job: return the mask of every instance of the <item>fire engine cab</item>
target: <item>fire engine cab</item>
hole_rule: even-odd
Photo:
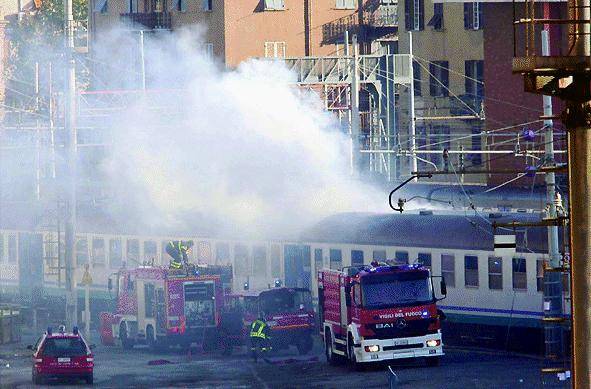
[[[440,322],[446,316],[435,306],[438,300],[435,296],[432,277],[428,268],[417,265],[391,266],[387,265],[350,267],[340,270],[320,270],[318,274],[320,329],[324,342],[327,361],[333,365],[340,359],[348,359],[353,366],[358,367],[365,363],[403,358],[425,357],[428,365],[437,365],[443,352]],[[446,294],[446,283],[441,279],[440,288],[442,296]]]

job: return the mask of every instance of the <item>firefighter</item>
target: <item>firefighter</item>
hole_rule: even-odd
[[[188,265],[188,258],[187,254],[191,249],[193,245],[193,241],[169,241],[166,247],[166,251],[173,259],[170,263],[170,269],[181,269],[183,265]]]
[[[261,352],[271,351],[271,347],[269,343],[270,337],[269,332],[269,328],[264,320],[263,315],[260,315],[258,319],[251,324],[250,333],[251,349],[254,361],[257,362],[258,358],[258,353]]]

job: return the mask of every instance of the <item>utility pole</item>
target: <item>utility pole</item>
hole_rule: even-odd
[[[417,159],[415,155],[416,149],[416,128],[415,105],[414,80],[413,59],[413,36],[412,31],[409,31],[409,76],[410,80],[409,85],[409,93],[410,97],[409,104],[409,129],[411,156],[411,167],[410,171],[415,172],[418,170]]]
[[[144,30],[140,30],[139,32],[140,48],[140,54],[141,76],[141,86],[143,91],[147,90],[146,89],[146,83],[145,62],[144,41]]]
[[[359,100],[359,58],[357,36],[356,34],[352,36],[353,54],[353,71],[351,77],[351,155],[351,175],[355,177],[358,173],[359,165],[360,141],[359,143],[360,129]]]
[[[548,363],[555,363],[560,361],[563,357],[564,352],[562,324],[551,319],[563,317],[563,302],[562,273],[558,271],[544,271],[543,285],[544,315],[545,356]],[[559,269],[561,256],[559,251],[558,226],[548,226],[548,241],[549,267],[554,270]],[[550,170],[545,176],[548,213],[546,218],[553,219],[557,217],[555,198],[555,173]],[[552,119],[544,119],[545,164],[549,166],[554,165],[553,123]],[[545,118],[552,117],[552,97],[548,95],[543,95],[543,109]],[[542,42],[542,56],[550,56],[548,30],[541,30]]]
[[[66,319],[67,325],[71,328],[77,324],[77,294],[75,277],[74,256],[75,243],[76,217],[76,126],[75,120],[76,112],[76,83],[74,49],[74,24],[72,8],[72,0],[64,0],[65,20],[65,48],[67,64],[65,78],[66,82],[64,95],[65,107],[64,111],[65,121],[65,157],[66,163],[65,186],[65,243]]]

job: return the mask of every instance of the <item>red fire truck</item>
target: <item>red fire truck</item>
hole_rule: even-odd
[[[311,294],[308,289],[300,288],[278,287],[260,291],[246,291],[241,294],[241,299],[243,299],[245,332],[248,334],[251,323],[258,318],[262,317],[269,327],[271,338],[270,342],[274,350],[287,348],[291,345],[296,347],[300,355],[304,355],[310,352],[313,346],[313,340],[312,336],[315,326],[314,313],[311,300]]]
[[[324,341],[326,357],[329,363],[333,364],[342,359],[348,359],[354,367],[361,367],[363,363],[403,358],[426,357],[427,365],[437,365],[443,353],[440,320],[444,319],[443,313],[437,309],[433,285],[433,278],[427,268],[416,265],[395,266],[382,265],[345,268],[341,271],[333,270],[321,270],[318,275],[319,299],[320,331]],[[446,295],[446,283],[441,279],[441,295]]]
[[[230,326],[232,321],[225,310],[225,297],[229,295],[231,282],[231,267],[192,267],[188,269],[167,269],[150,266],[145,266],[134,269],[120,269],[109,281],[109,290],[115,289],[115,312],[104,312],[100,314],[101,324],[101,342],[106,345],[114,345],[117,338],[124,348],[131,348],[136,344],[144,343],[155,348],[161,348],[176,344],[184,348],[190,347],[192,342],[201,343],[206,350],[212,350],[225,344],[231,344],[232,332],[224,331],[226,322]],[[113,278],[115,285],[113,289]]]

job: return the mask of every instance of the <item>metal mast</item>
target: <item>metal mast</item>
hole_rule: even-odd
[[[65,56],[67,63],[65,69],[65,90],[64,97],[65,107],[64,111],[65,121],[65,150],[66,171],[64,175],[65,223],[65,255],[66,301],[66,323],[71,329],[77,322],[77,296],[75,276],[74,257],[76,221],[76,126],[75,120],[76,114],[76,83],[74,49],[74,24],[72,8],[72,0],[64,0],[65,26]]]

